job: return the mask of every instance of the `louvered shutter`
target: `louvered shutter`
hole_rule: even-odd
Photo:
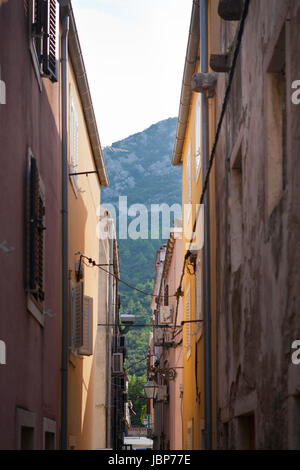
[[[36,161],[32,156],[30,159],[30,179],[29,186],[30,184],[29,193],[29,290],[32,292],[37,293],[38,289],[38,265],[37,261],[39,249],[39,244],[37,227],[38,219],[39,197],[39,176]]]
[[[169,305],[169,288],[168,284],[166,284],[164,290],[164,305],[167,306]]]
[[[57,24],[58,15],[57,0],[43,0],[43,25],[44,31],[43,38],[43,47],[42,60],[43,70],[44,74],[50,78],[53,82],[57,81]]]
[[[29,292],[34,296],[35,300],[39,303],[41,308],[44,300],[44,293],[43,289],[44,283],[44,221],[45,213],[44,196],[42,191],[40,179],[38,170],[36,160],[33,156],[29,156],[28,183],[28,197],[27,202],[28,206],[27,211],[28,216],[27,219],[27,278],[26,287]]]
[[[75,349],[79,349],[83,344],[83,300],[84,286],[82,282],[72,283],[71,290],[71,347]]]
[[[34,43],[38,62],[41,66],[42,73],[52,81],[55,82],[58,80],[57,49],[58,47],[57,40],[59,29],[59,12],[57,0],[32,0],[32,36]]]
[[[71,88],[70,95],[70,167],[71,173],[76,173],[78,170],[78,132],[79,126],[78,119],[78,115],[72,90]],[[71,179],[76,189],[77,187],[77,182],[78,178],[75,174]]]
[[[83,344],[79,351],[79,354],[88,356],[93,354],[93,298],[86,296],[84,296],[83,301]]]
[[[38,214],[37,232],[38,242],[38,257],[37,261],[38,267],[38,300],[42,303],[44,300],[44,289],[43,291],[44,283],[44,234],[45,226],[44,228],[45,209],[44,200],[41,188],[41,184],[39,187]]]

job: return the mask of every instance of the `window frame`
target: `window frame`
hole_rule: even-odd
[[[37,320],[42,327],[44,326],[44,300],[38,301],[30,290],[29,285],[29,280],[27,277],[26,282],[27,302],[27,309],[30,314]],[[28,232],[29,230],[27,225],[28,223],[30,207],[29,208],[30,190],[31,160],[32,158],[38,161],[34,156],[32,151],[30,147],[28,148],[27,165],[27,179],[26,183],[27,187],[27,205],[26,236],[29,236]],[[45,208],[46,202],[45,186],[40,173],[37,165],[37,169],[39,177],[39,196],[42,200]],[[43,252],[42,256],[43,260],[43,275],[43,290],[45,285],[45,265],[46,243],[45,230],[42,231],[43,241]],[[42,223],[44,228],[46,225],[46,215],[44,213]],[[30,251],[30,247],[27,245],[26,249],[29,254]],[[29,262],[27,258],[26,263]],[[27,244],[29,243],[27,239]],[[28,269],[28,266],[25,268]]]
[[[36,449],[36,414],[27,410],[17,407],[16,412],[16,429],[17,437],[16,435],[17,445],[17,450],[21,450],[21,433],[22,427],[25,427],[33,429],[33,447],[32,451]]]
[[[49,433],[54,434],[54,450],[56,450],[56,421],[45,417],[43,419],[43,450],[46,450],[46,433]]]

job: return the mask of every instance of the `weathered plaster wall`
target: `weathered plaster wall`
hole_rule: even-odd
[[[299,408],[296,388],[300,383],[300,367],[291,365],[291,343],[300,337],[300,185],[299,139],[300,135],[300,107],[291,103],[291,82],[300,78],[299,47],[300,2],[296,0],[290,2],[275,0],[251,1],[239,60],[231,97],[216,156],[217,225],[217,257],[219,265],[217,275],[218,417],[218,447],[240,448],[248,445],[243,438],[240,416],[250,413],[255,413],[255,447],[260,448],[299,448],[300,422]],[[268,174],[266,142],[268,115],[266,108],[266,90],[268,64],[273,53],[275,44],[285,23],[286,39],[287,139],[285,160],[286,184],[272,213],[268,212]],[[241,186],[242,217],[240,223],[240,248],[234,243],[232,235],[234,227],[233,212],[236,208],[233,195],[236,176],[240,178]],[[230,47],[235,26],[222,21],[221,40],[224,50]],[[219,115],[228,77],[219,73],[217,96],[217,115]],[[237,166],[240,151],[241,172]],[[235,249],[241,249],[238,258]]]

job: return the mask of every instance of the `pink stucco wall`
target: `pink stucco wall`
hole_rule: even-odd
[[[178,450],[182,449],[182,401],[181,397],[180,386],[183,382],[182,374],[183,354],[182,345],[175,348],[167,348],[164,356],[164,360],[168,360],[169,368],[175,368],[176,374],[175,380],[169,380],[169,403],[164,406],[164,424],[165,442],[167,447],[172,450]],[[182,240],[177,239],[175,243],[173,253],[172,259],[166,281],[169,286],[169,296],[173,295],[176,291],[179,284],[182,268]],[[182,322],[182,302],[179,302],[179,306],[177,320],[177,326]],[[170,301],[169,304],[174,306],[174,313],[176,310],[176,297],[170,297]],[[175,338],[176,343],[179,343],[182,337],[182,333]]]
[[[7,349],[7,364],[0,367],[0,449],[13,449],[17,447],[16,408],[22,408],[35,414],[36,425],[35,438],[35,448],[42,448],[42,423],[44,417],[58,422],[58,407],[60,367],[59,339],[60,319],[60,199],[60,144],[58,116],[59,106],[59,84],[53,84],[47,80],[43,80],[43,89],[40,93],[29,50],[28,21],[24,9],[24,1],[12,0],[0,6],[0,56],[1,78],[6,84],[6,105],[0,105],[0,175],[1,187],[0,210],[0,244],[6,239],[8,247],[13,247],[14,251],[6,254],[0,249],[0,340],[5,341]],[[45,310],[51,310],[52,318],[46,316],[43,328],[27,310],[24,283],[25,214],[25,181],[28,145],[32,150],[45,186],[46,202],[45,280]]]

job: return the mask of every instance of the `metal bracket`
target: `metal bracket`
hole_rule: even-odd
[[[96,174],[99,172],[95,171],[87,171],[83,172],[79,172],[73,173],[69,173],[69,176],[73,176],[84,175],[88,176],[90,174]]]

